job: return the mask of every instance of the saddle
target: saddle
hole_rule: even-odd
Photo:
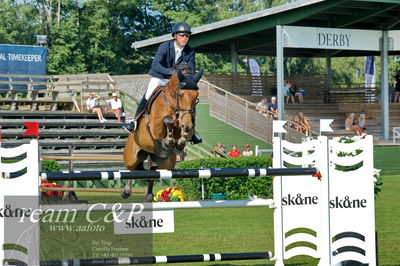
[[[159,86],[155,88],[149,99],[146,103],[146,105],[139,113],[135,118],[135,120],[137,120],[141,118],[144,114],[150,113],[152,105],[154,101],[162,91],[164,87],[165,86]]]

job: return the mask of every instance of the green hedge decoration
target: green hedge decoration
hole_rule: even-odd
[[[60,167],[59,163],[54,160],[42,160],[41,171],[44,172],[56,171],[60,171],[61,167]]]
[[[256,196],[259,198],[272,198],[272,177],[255,177],[251,178],[243,177],[231,177],[229,178],[214,178],[204,179],[205,193],[205,198],[210,199],[212,193],[227,193],[227,199],[230,200],[247,199],[251,196]],[[185,161],[179,163],[176,168],[179,169],[197,169],[220,168],[241,168],[264,167],[270,167],[272,164],[272,159],[268,156],[253,156],[247,157],[230,158],[226,159],[222,158],[209,158]],[[181,187],[184,192],[188,197],[188,200],[197,200],[201,199],[201,179],[197,178],[191,178],[187,179],[178,179],[174,180],[174,185]]]

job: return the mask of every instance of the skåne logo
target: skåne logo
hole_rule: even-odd
[[[345,196],[344,199],[340,199],[337,195],[335,198],[330,200],[329,203],[330,208],[366,208],[367,206],[367,200],[365,199],[353,199],[351,200],[349,196]]]
[[[290,195],[292,194],[288,194],[287,197],[282,197],[282,204],[283,206],[290,205],[314,205],[318,204],[318,197],[316,196],[306,196],[302,197],[301,193],[299,193],[295,196]]]

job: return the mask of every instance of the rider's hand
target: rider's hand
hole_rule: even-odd
[[[173,68],[171,68],[169,69],[167,74],[168,78],[171,78],[175,73],[176,75],[176,72],[177,70]]]

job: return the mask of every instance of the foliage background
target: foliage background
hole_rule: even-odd
[[[32,45],[36,43],[36,35],[47,35],[49,52],[48,73],[53,74],[101,73],[120,74],[138,74],[147,72],[151,63],[151,57],[135,51],[130,47],[133,42],[165,34],[170,32],[173,24],[179,21],[186,21],[193,27],[202,25],[284,4],[285,0],[191,0],[185,1],[173,0],[20,0],[1,0],[0,5],[0,43],[7,44]],[[334,83],[350,84],[363,82],[363,73],[364,57],[356,57],[352,58],[332,58],[332,70]],[[285,71],[287,76],[300,75],[319,76],[325,74],[325,60],[320,58],[313,59],[307,58],[285,58]],[[213,55],[197,54],[197,63],[199,68],[203,68],[209,73],[228,73],[230,69],[230,57],[225,55]],[[255,57],[251,56],[260,64],[262,73],[275,73],[275,57]],[[389,62],[389,73],[394,73],[398,67],[400,56],[391,56]],[[248,69],[246,56],[239,56],[239,72],[246,73]],[[377,63],[376,67],[379,78],[380,59],[376,57]]]

